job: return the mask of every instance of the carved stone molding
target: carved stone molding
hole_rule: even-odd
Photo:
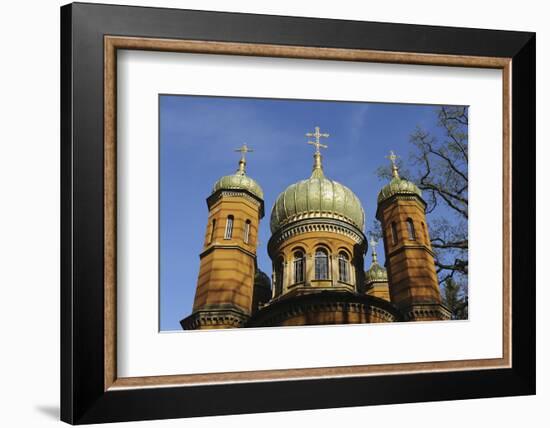
[[[444,305],[440,304],[427,304],[425,305],[415,305],[411,307],[402,310],[403,316],[406,321],[428,319],[450,320],[451,316],[451,313]]]
[[[275,302],[267,304],[250,319],[246,326],[250,327],[273,326],[281,325],[287,319],[306,314],[329,312],[359,313],[368,315],[372,315],[386,322],[390,322],[403,321],[400,312],[390,303],[386,301],[375,297],[360,295],[353,293],[326,292],[324,293],[296,296],[286,299],[281,299]]]
[[[329,232],[343,235],[351,239],[363,248],[364,253],[366,250],[366,238],[362,231],[350,224],[336,219],[326,218],[309,218],[294,222],[288,225],[283,227],[274,234],[273,234],[268,243],[268,251],[271,255],[273,250],[283,242],[294,236],[311,232]]]
[[[210,209],[214,203],[223,197],[237,197],[242,198],[250,202],[259,208],[260,214],[260,218],[263,218],[264,214],[264,202],[256,196],[249,192],[243,189],[244,190],[219,190],[214,193],[207,198],[207,204]]]
[[[195,311],[189,316],[184,319],[180,322],[184,330],[192,330],[204,328],[218,328],[222,327],[233,328],[239,328],[244,327],[250,316],[247,314],[235,308],[219,309],[211,308],[213,309],[203,309]]]

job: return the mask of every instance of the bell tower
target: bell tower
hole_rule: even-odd
[[[241,152],[238,171],[234,174],[220,178],[215,184],[212,193],[206,200],[209,212],[203,248],[200,257],[200,265],[192,314],[181,321],[183,329],[213,329],[243,327],[253,311],[254,282],[256,271],[256,251],[260,218],[264,217],[263,191],[255,181],[246,175],[246,153],[253,151],[244,145],[235,151]]]
[[[391,302],[400,310],[407,321],[425,321],[450,319],[450,313],[442,303],[434,260],[434,254],[431,247],[425,215],[426,203],[422,198],[420,189],[412,182],[402,179],[399,175],[396,160],[397,156],[392,152],[389,157],[392,164],[392,180],[379,191],[376,218],[381,222],[383,234],[386,264]]]

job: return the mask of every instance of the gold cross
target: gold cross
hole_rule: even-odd
[[[240,148],[233,150],[236,152],[240,152],[241,154],[241,161],[245,162],[246,161],[245,157],[248,152],[252,152],[255,150],[249,149],[245,142]]]
[[[320,147],[324,148],[328,148],[328,146],[320,143],[320,138],[323,137],[328,138],[330,134],[326,133],[322,133],[321,134],[320,129],[317,125],[315,128],[315,132],[313,133],[306,133],[305,135],[308,137],[315,137],[315,142],[311,141],[306,142],[316,147],[316,154],[320,154]]]
[[[372,251],[372,257],[373,263],[377,263],[377,256],[376,247],[378,243],[379,242],[372,237],[371,238],[370,243]]]
[[[390,160],[392,164],[392,173],[393,177],[398,178],[399,178],[398,169],[396,162],[396,161],[398,157],[394,152],[393,150],[390,150],[390,155],[385,157]]]
[[[393,150],[390,150],[390,155],[385,157],[388,159],[392,162],[392,166],[393,164],[394,166],[396,161],[398,157],[397,154],[396,156]]]
[[[377,239],[376,241],[372,236],[370,240],[371,248],[372,246],[373,251],[376,251],[375,248],[378,243]]]

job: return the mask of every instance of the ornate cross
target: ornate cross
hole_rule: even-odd
[[[319,154],[320,152],[320,147],[324,148],[328,148],[328,146],[321,143],[320,144],[320,139],[321,137],[328,138],[330,134],[326,133],[322,133],[321,134],[320,129],[317,125],[315,128],[315,132],[313,133],[306,133],[307,138],[308,137],[313,137],[315,138],[315,142],[311,141],[306,142],[316,147],[316,151],[315,153]]]
[[[246,143],[239,148],[234,150],[241,153],[241,158],[239,162],[239,169],[237,170],[237,174],[240,175],[245,175],[246,169],[246,154],[249,152],[253,152],[253,150],[247,147]]]
[[[376,263],[377,261],[377,256],[376,247],[378,243],[378,241],[373,238],[375,237],[371,237],[370,242],[371,247],[372,251],[372,255],[373,263]]]
[[[393,150],[390,150],[390,155],[385,157],[390,160],[392,164],[392,173],[393,177],[398,178],[399,178],[398,172],[398,168],[396,162],[396,161],[398,157],[394,152]]]
[[[252,152],[255,150],[248,148],[248,147],[245,142],[241,147],[234,150],[236,152],[240,152],[241,154],[241,161],[246,161],[245,157],[248,152]]]
[[[398,157],[394,152],[393,150],[390,150],[390,155],[385,157],[390,160],[393,166],[397,165],[396,164],[396,161]]]
[[[373,251],[377,251],[375,250],[377,243],[378,245],[378,241],[373,238],[375,237],[371,237],[370,242],[371,248],[372,246]]]

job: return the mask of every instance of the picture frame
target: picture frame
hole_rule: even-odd
[[[535,394],[535,388],[535,75],[535,37],[533,33],[259,15],[74,3],[61,7],[61,420],[76,424],[292,410]],[[119,49],[384,63],[452,66],[501,69],[503,74],[503,176],[504,190],[503,357],[495,360],[410,363],[387,366],[359,366],[274,370],[250,372],[119,378],[116,371],[116,257],[116,129],[116,53]],[[212,403],[211,396],[224,397]]]

